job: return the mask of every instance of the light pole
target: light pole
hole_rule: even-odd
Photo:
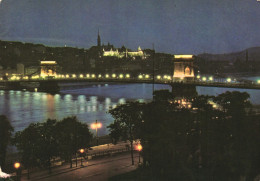
[[[102,127],[102,125],[99,121],[98,123],[96,119],[96,122],[91,124],[91,128],[96,130],[96,134],[97,146],[98,144],[98,129]]]
[[[15,170],[16,168],[16,173],[17,181],[20,181],[20,170],[19,170],[21,166],[22,165],[18,162],[15,162],[14,165]]]
[[[84,151],[84,149],[80,149],[81,159],[81,166],[83,166],[82,162],[82,158]]]
[[[140,153],[142,150],[142,145],[139,143],[136,148],[137,148],[137,149],[139,152],[139,165],[140,163]]]

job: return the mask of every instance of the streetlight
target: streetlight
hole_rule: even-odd
[[[21,166],[22,165],[18,162],[15,162],[14,165],[15,170],[16,168],[16,173],[17,181],[20,181],[20,175],[19,172],[20,174],[19,170]]]
[[[142,145],[139,143],[136,147],[136,148],[139,152],[139,165],[140,163],[140,153],[142,150]]]
[[[84,149],[80,149],[79,151],[81,155],[81,166],[83,166],[82,162],[82,158],[84,151]]]
[[[96,119],[96,122],[91,124],[91,128],[96,130],[96,134],[97,146],[98,144],[98,128],[101,128],[102,126],[102,125],[99,121],[99,124]]]

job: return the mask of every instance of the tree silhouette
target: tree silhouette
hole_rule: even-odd
[[[0,166],[1,168],[5,168],[5,164],[6,152],[7,147],[11,138],[12,133],[13,129],[13,128],[8,118],[4,115],[0,115]]]
[[[137,131],[141,128],[137,126],[142,122],[142,117],[141,104],[138,102],[128,102],[125,104],[119,105],[115,108],[108,111],[113,116],[114,120],[114,122],[108,126],[110,133],[111,138],[113,139],[115,143],[120,139],[125,140],[129,140],[130,142],[131,155],[132,161],[132,165],[134,165],[133,152],[133,140],[138,139],[137,134],[140,131]]]

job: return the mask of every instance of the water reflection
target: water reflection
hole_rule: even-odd
[[[52,95],[46,93],[36,92],[12,91],[6,91],[0,90],[0,114],[5,114],[11,120],[16,132],[23,129],[33,122],[44,121],[49,118],[60,120],[65,117],[74,115],[77,116],[80,121],[90,124],[96,120],[100,121],[103,125],[99,133],[102,135],[108,134],[107,126],[111,123],[113,119],[110,114],[107,113],[110,108],[114,108],[118,104],[123,104],[129,100],[137,100],[141,102],[144,102],[152,99],[152,85],[146,84],[126,84],[128,85],[121,84],[111,85],[106,84],[98,86],[89,86],[84,88],[64,90],[60,94]],[[239,89],[214,88],[196,87],[199,94],[217,95],[226,91],[238,90]],[[255,104],[260,104],[260,94],[258,90],[240,90],[249,92],[251,96],[251,101]],[[155,89],[171,89],[168,85],[156,85]]]

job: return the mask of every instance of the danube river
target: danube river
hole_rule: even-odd
[[[71,85],[67,85],[63,87],[60,94],[53,95],[39,92],[17,91],[6,91],[0,90],[0,114],[4,114],[10,119],[12,124],[16,131],[22,130],[27,127],[30,123],[41,122],[49,118],[60,120],[68,116],[75,115],[81,121],[90,124],[96,120],[102,123],[103,127],[99,131],[99,135],[105,135],[109,132],[106,127],[114,120],[109,113],[107,113],[110,108],[123,103],[129,100],[138,100],[144,102],[151,101],[153,86],[152,84],[107,84],[90,84],[82,86]],[[235,89],[204,87],[197,87],[198,94],[202,95],[217,95],[229,91],[239,90]],[[251,96],[250,101],[256,105],[260,105],[260,90],[241,90],[238,91],[247,91]],[[167,89],[171,90],[170,86],[164,85],[155,85],[155,89]]]

